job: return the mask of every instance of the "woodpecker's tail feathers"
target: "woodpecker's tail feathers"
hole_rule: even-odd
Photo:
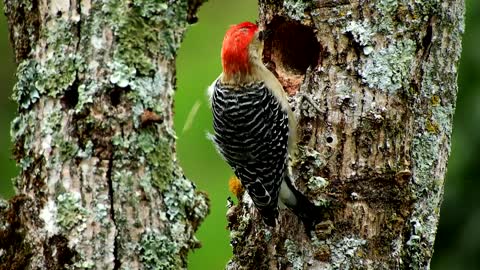
[[[257,208],[259,211],[265,224],[271,227],[275,227],[276,225],[276,221],[278,217],[278,211],[277,207],[273,208],[269,208],[263,209]]]

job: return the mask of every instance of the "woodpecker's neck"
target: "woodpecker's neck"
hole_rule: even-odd
[[[226,84],[234,84],[238,85],[249,84],[253,82],[257,82],[263,80],[262,74],[268,71],[267,69],[261,60],[261,58],[255,55],[250,54],[247,61],[241,64],[237,63],[225,63],[230,67],[235,67],[235,69],[224,68],[222,76],[221,81]]]

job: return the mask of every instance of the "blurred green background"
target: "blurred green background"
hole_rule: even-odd
[[[199,189],[207,191],[210,195],[212,208],[211,213],[200,228],[197,237],[202,241],[203,247],[191,253],[189,260],[189,269],[201,270],[210,269],[223,269],[231,253],[225,217],[226,205],[226,198],[230,195],[227,188],[227,181],[231,174],[230,170],[218,156],[210,142],[206,138],[206,133],[210,128],[211,122],[205,89],[220,74],[220,48],[224,33],[229,25],[248,20],[253,21],[257,18],[256,0],[231,1],[227,0],[210,0],[199,9],[199,23],[190,27],[181,48],[177,61],[178,88],[175,104],[175,121],[178,138],[178,156],[187,177],[196,182]],[[476,0],[467,0],[466,30],[463,40],[463,50],[460,68],[458,101],[454,122],[452,150],[448,168],[444,202],[442,206],[440,223],[431,270],[480,269],[480,199],[476,192],[480,190],[479,172],[480,131],[480,2]],[[15,67],[11,50],[4,16],[0,16],[0,57],[3,63],[0,73],[1,86],[0,101],[0,196],[6,198],[13,196],[11,180],[16,174],[15,163],[11,160],[10,123],[14,117],[16,105],[9,98],[13,87]],[[188,123],[192,115],[194,120]]]

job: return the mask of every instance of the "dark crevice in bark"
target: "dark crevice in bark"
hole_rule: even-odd
[[[423,78],[424,74],[424,70],[422,65],[429,57],[432,45],[433,37],[433,27],[436,20],[436,16],[431,16],[428,20],[425,34],[420,43],[417,39],[417,52],[421,52],[420,60],[418,64],[416,72],[414,74],[413,79],[411,83],[412,87],[417,93],[420,91]]]
[[[81,84],[78,71],[76,71],[75,79],[67,89],[66,89],[64,94],[60,101],[64,110],[74,109],[77,104],[79,97],[79,93],[78,89]],[[80,3],[77,2],[76,11],[80,17],[80,20],[72,26],[76,27],[72,30],[74,31],[73,36],[77,37],[75,47],[75,54],[79,53],[80,42],[81,38],[81,11]],[[62,15],[61,10],[56,13],[57,17],[61,17]],[[70,1],[70,5],[72,6],[72,1]]]
[[[422,40],[422,45],[427,55],[430,49],[433,36],[433,18],[432,16],[429,20],[425,35]]]
[[[112,269],[116,270],[120,269],[121,265],[121,262],[119,258],[118,249],[118,245],[119,245],[117,237],[118,233],[118,228],[116,222],[115,216],[114,191],[112,176],[113,162],[114,161],[113,156],[113,148],[112,151],[108,164],[108,169],[106,175],[108,186],[109,195],[110,203],[110,217],[112,221],[116,231],[113,244],[114,268]]]
[[[125,89],[123,89],[119,87],[116,87],[111,90],[110,91],[109,95],[110,99],[110,103],[111,103],[113,107],[115,107],[119,105],[121,101],[121,97]]]
[[[359,60],[361,55],[363,55],[364,45],[360,44],[354,36],[352,32],[347,31],[344,35],[348,38],[349,42],[349,47],[353,49],[355,53],[356,59],[355,63],[356,62]],[[336,60],[340,63],[346,63],[346,58],[347,52],[344,52],[344,59],[338,59]],[[337,50],[337,48],[334,49]],[[340,55],[341,54],[337,55],[340,56]],[[353,74],[356,75],[358,74]]]
[[[61,235],[54,235],[44,242],[44,246],[43,246],[47,269],[52,270],[60,270],[65,269],[67,265],[71,265],[73,263],[73,259],[76,254],[76,252],[68,247],[68,239]]]
[[[79,96],[79,94],[78,89],[80,84],[79,80],[77,75],[77,77],[74,81],[68,88],[65,92],[63,97],[61,98],[61,102],[63,109],[67,110],[75,108],[78,102]]]
[[[24,228],[23,219],[26,219],[24,209],[29,209],[32,205],[32,201],[24,195],[17,195],[10,200],[7,209],[1,209],[0,216],[0,246],[3,252],[0,258],[0,270],[21,269],[25,269],[29,264],[33,255],[33,248],[31,244],[25,240],[26,232],[26,228]]]

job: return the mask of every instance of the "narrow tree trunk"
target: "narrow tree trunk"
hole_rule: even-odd
[[[18,103],[18,115],[12,123],[12,135],[14,142],[14,154],[21,171],[15,182],[17,195],[6,205],[1,205],[0,228],[0,269],[177,269],[186,267],[186,258],[188,251],[200,245],[193,235],[208,211],[208,201],[183,174],[176,161],[172,111],[172,103],[175,86],[175,56],[187,24],[195,19],[195,12],[201,1],[115,1],[5,0],[5,9],[18,68],[13,97]]]
[[[297,218],[287,210],[280,215],[280,223],[275,230],[268,229],[256,215],[246,196],[228,211],[234,255],[227,269],[428,269],[433,250],[450,144],[457,89],[457,67],[461,49],[461,35],[464,29],[464,4],[462,0],[438,1],[326,1],[274,1],[260,0],[260,22],[273,32],[265,44],[264,61],[275,72],[289,94],[299,122],[299,154],[293,162],[293,172],[297,186],[318,204],[327,204],[331,210],[323,222],[317,225],[312,237],[307,236]]]

